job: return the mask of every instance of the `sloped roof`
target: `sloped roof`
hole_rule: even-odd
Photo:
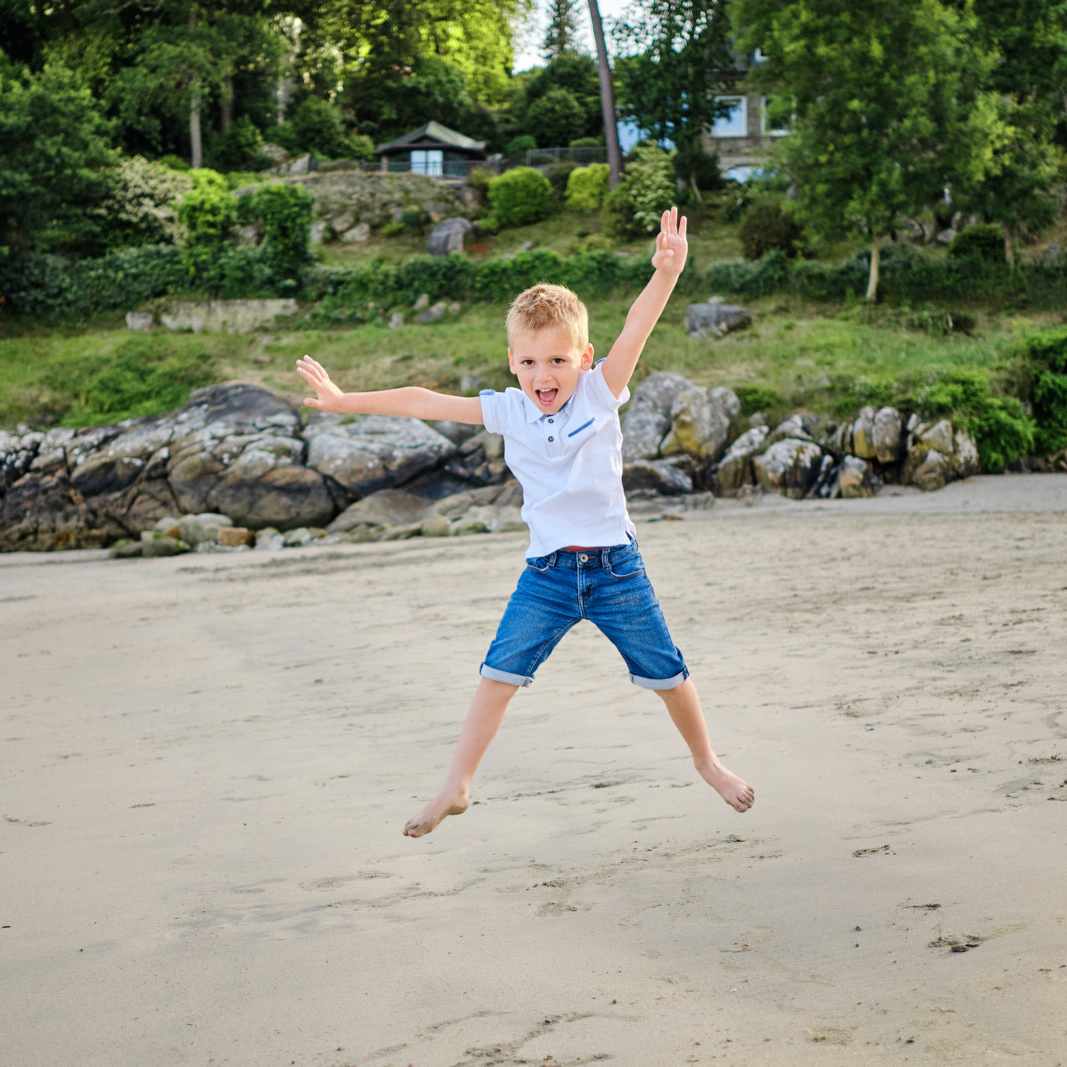
[[[478,141],[451,129],[438,122],[432,120],[417,129],[405,134],[391,142],[377,146],[376,153],[383,154],[395,152],[401,149],[440,146],[449,147],[462,151],[484,153],[486,142]]]

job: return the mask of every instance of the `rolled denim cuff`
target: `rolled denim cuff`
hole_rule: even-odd
[[[489,666],[483,663],[480,668],[481,677],[520,687],[526,687],[532,683],[534,677],[503,671]]]
[[[662,680],[645,678],[630,674],[630,679],[633,684],[651,690],[667,690],[675,688],[686,680],[690,675],[687,667],[671,678]]]

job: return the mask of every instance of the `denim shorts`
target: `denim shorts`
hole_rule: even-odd
[[[592,621],[617,648],[627,665],[632,683],[654,690],[673,689],[690,675],[682,655],[671,639],[660,605],[647,576],[635,541],[625,545],[576,552],[561,550],[544,557],[529,558],[480,670],[481,676],[518,686],[529,686],[539,665],[549,656],[566,632],[582,619]]]

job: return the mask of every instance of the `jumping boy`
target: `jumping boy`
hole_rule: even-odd
[[[505,461],[523,487],[523,514],[532,535],[525,568],[480,670],[481,680],[465,720],[446,781],[438,795],[406,824],[404,834],[415,838],[430,832],[446,817],[467,811],[470,782],[518,687],[526,685],[565,633],[583,617],[594,622],[622,654],[634,683],[657,692],[691,752],[697,772],[733,807],[742,814],[754,804],[753,788],[722,765],[712,749],[700,701],[681,652],[674,646],[639,553],[623,490],[619,409],[629,397],[628,384],[646,341],[661,314],[687,258],[686,221],[674,207],[663,215],[652,261],[654,275],[632,305],[622,331],[607,357],[594,365],[586,309],[576,295],[561,286],[538,285],[517,296],[506,319],[509,365],[521,388],[463,398],[412,387],[364,393],[343,393],[318,363],[305,355],[296,368],[316,394],[304,402],[322,411],[371,413],[478,424],[505,437]]]

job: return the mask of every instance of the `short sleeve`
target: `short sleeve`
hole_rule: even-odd
[[[616,411],[630,399],[630,393],[628,387],[624,387],[622,393],[617,397],[612,393],[603,376],[603,366],[604,360],[602,359],[595,364],[589,376],[589,385],[590,395],[597,405],[608,411]]]
[[[479,396],[481,404],[483,423],[486,430],[493,433],[502,434],[506,421],[506,395],[489,389],[480,391]]]

